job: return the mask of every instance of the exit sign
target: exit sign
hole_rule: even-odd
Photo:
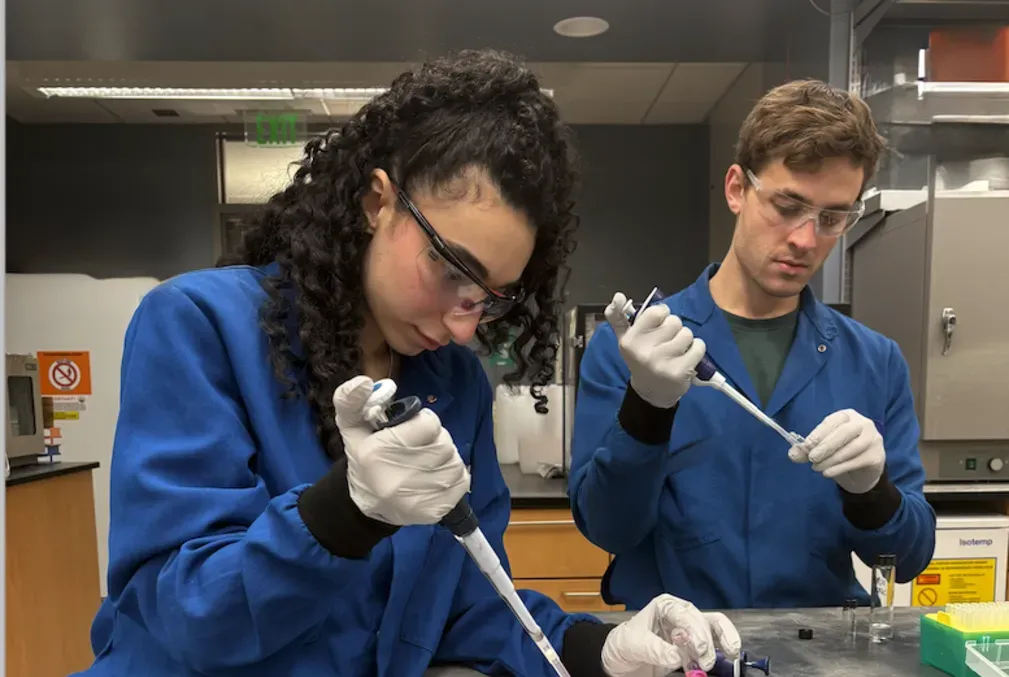
[[[246,142],[250,145],[264,147],[295,146],[305,143],[307,139],[307,114],[300,111],[249,111],[244,114]]]

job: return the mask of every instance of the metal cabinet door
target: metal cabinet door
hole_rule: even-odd
[[[986,440],[1009,439],[1009,197],[975,196],[936,196],[933,216],[932,259],[926,325],[926,350],[927,370],[922,431],[925,440]],[[951,316],[955,316],[955,326],[946,332]]]

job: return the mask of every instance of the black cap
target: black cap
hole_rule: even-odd
[[[877,556],[877,566],[896,566],[896,559],[895,555],[891,554],[885,554]]]
[[[809,640],[813,638],[813,630],[810,628],[799,628],[798,633],[798,638],[804,640]]]

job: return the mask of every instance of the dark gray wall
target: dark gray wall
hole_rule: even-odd
[[[8,177],[7,264],[8,272],[85,273],[96,277],[151,276],[161,278],[213,264],[213,235],[217,189],[214,127],[177,125],[22,125],[8,118]],[[575,129],[586,173],[579,208],[582,218],[579,245],[572,260],[569,303],[606,302],[616,288],[639,297],[655,284],[672,290],[690,283],[707,261],[707,184],[708,147],[706,126],[586,126]]]
[[[121,125],[23,125],[7,118],[7,271],[30,273],[85,273],[97,277],[151,276],[164,279],[180,272],[210,265],[213,257],[213,217],[218,194],[214,131],[204,127],[168,125],[154,127]]]

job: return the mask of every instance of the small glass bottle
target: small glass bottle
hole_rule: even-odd
[[[848,639],[855,639],[857,635],[856,617],[857,615],[857,600],[854,598],[847,598],[843,607],[843,613],[844,631]]]
[[[895,577],[896,557],[888,554],[879,556],[872,572],[872,581],[869,635],[871,642],[878,643],[889,641],[893,636]]]

